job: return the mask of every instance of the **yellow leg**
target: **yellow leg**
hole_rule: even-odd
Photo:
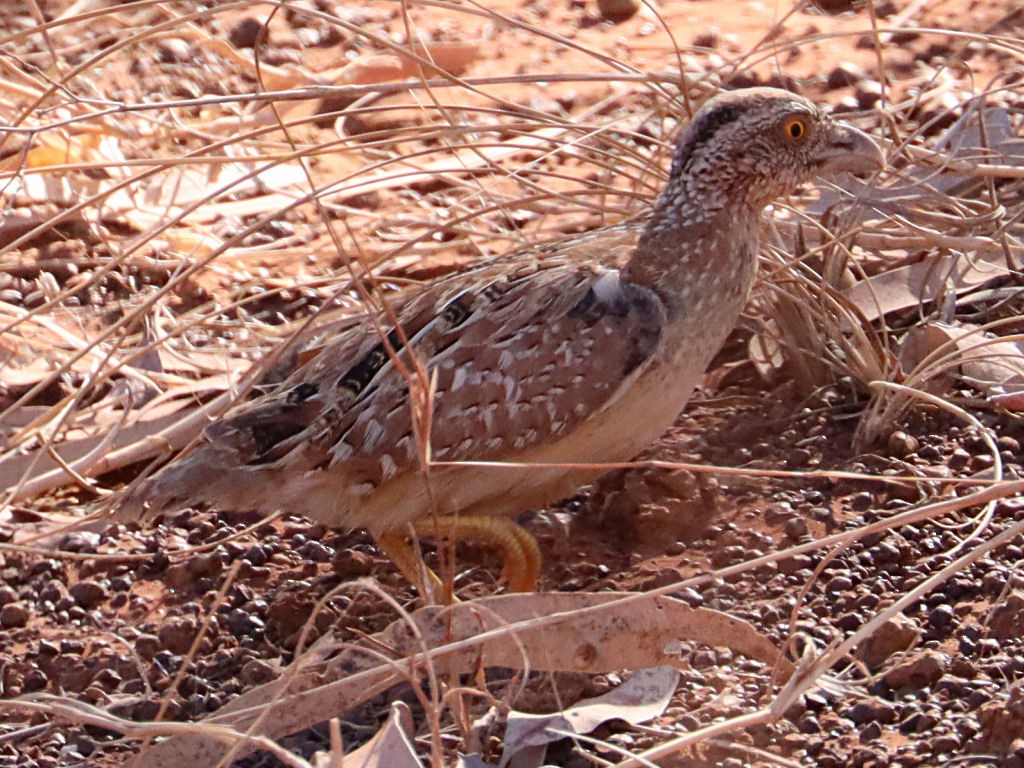
[[[502,576],[511,592],[535,591],[542,560],[537,542],[531,534],[509,518],[487,515],[447,515],[421,518],[413,525],[417,535],[473,540],[492,545],[501,550],[504,561]],[[441,579],[423,564],[414,547],[407,542],[405,532],[392,531],[377,536],[380,548],[421,592],[426,599],[428,584],[436,593],[441,587]]]
[[[504,561],[502,576],[508,583],[510,591],[517,592],[534,591],[536,587],[542,560],[539,548],[533,536],[515,522],[505,517],[486,515],[452,515],[434,517],[426,516],[417,520],[414,526],[418,534],[436,537],[444,536],[454,540],[469,539],[492,545],[501,550]]]
[[[408,541],[406,533],[399,531],[390,531],[377,536],[377,543],[382,552],[394,563],[409,582],[415,586],[423,600],[433,603],[437,596],[447,592],[440,578],[424,563],[416,546]],[[449,594],[447,602],[451,602]]]

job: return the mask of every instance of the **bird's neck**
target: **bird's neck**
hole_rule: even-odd
[[[744,204],[713,206],[689,206],[684,198],[673,197],[667,189],[657,203],[632,255],[622,271],[627,280],[647,286],[658,294],[676,319],[693,311],[716,314],[721,310],[729,313],[738,302],[741,310],[756,273],[761,207]]]

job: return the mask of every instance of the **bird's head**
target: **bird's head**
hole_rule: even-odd
[[[878,145],[866,134],[832,118],[807,99],[780,89],[752,88],[723,93],[708,101],[698,112],[678,143],[669,182],[662,197],[664,203],[689,210],[690,218],[701,218],[738,204],[757,210],[778,197],[788,194],[811,178],[845,171],[870,172],[884,167],[884,156]]]

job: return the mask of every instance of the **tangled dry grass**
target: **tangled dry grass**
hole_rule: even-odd
[[[387,3],[331,8],[322,3],[241,1],[214,6],[146,0],[111,6],[82,0],[48,11],[32,2],[0,35],[0,521],[6,570],[30,569],[34,558],[138,563],[153,554],[117,548],[73,554],[54,541],[111,494],[196,438],[205,424],[253,390],[275,383],[368,304],[385,304],[390,291],[523,246],[641,214],[660,185],[670,138],[702,98],[721,88],[772,78],[795,87],[812,82],[786,67],[802,51],[825,67],[820,46],[859,46],[878,61],[873,79],[853,75],[836,104],[885,139],[893,167],[879,178],[819,189],[773,213],[759,292],[743,329],[744,355],[767,390],[784,382],[795,401],[842,388],[855,404],[854,455],[891,453],[914,409],[945,413],[978,436],[991,460],[981,471],[935,475],[910,462],[883,470],[648,462],[641,466],[812,483],[822,480],[914,488],[919,504],[645,591],[477,598],[450,609],[408,612],[388,590],[364,579],[319,595],[280,678],[249,690],[200,723],[174,722],[163,705],[143,721],[116,713],[113,699],[5,681],[3,744],[29,742],[40,726],[88,725],[132,738],[126,752],[150,765],[223,764],[261,748],[286,765],[340,765],[342,728],[332,719],[329,749],[309,761],[282,745],[285,735],[345,714],[407,679],[421,716],[418,728],[397,703],[387,726],[362,749],[367,764],[416,765],[418,752],[440,767],[457,752],[493,755],[487,736],[501,715],[509,754],[517,686],[496,697],[487,690],[485,668],[613,675],[623,670],[669,667],[639,695],[644,707],[670,700],[691,647],[724,647],[757,661],[755,692],[736,713],[688,728],[649,730],[638,748],[602,745],[618,766],[646,765],[699,750],[782,717],[821,688],[838,698],[863,695],[862,661],[849,663],[880,629],[988,556],[1021,540],[1021,521],[996,521],[998,504],[1024,492],[993,418],[1020,410],[1024,364],[1018,347],[1024,175],[1019,88],[1024,46],[1009,30],[913,29],[914,39],[933,37],[952,52],[900,69],[889,60],[921,4],[884,17],[872,0],[860,15],[821,17],[815,33],[793,33],[808,4],[794,4],[760,39],[689,45],[672,38],[679,19],[644,5],[650,35],[675,44],[646,67],[502,4]],[[958,531],[933,569],[827,644],[797,636],[798,616],[822,573],[857,547],[908,526],[952,526]],[[809,555],[817,559],[778,644],[770,632],[726,612],[686,605],[679,596]],[[397,624],[358,641],[335,639],[313,620],[337,595],[370,592],[393,609]],[[156,698],[173,699],[208,633],[216,631],[215,600]],[[162,554],[180,563],[267,524],[259,521],[208,544],[166,545]],[[7,623],[22,650],[46,634],[47,619]],[[227,595],[240,575],[238,564],[217,575],[215,595]],[[614,702],[608,716],[642,723],[643,717]],[[523,46],[506,71],[495,49]]]

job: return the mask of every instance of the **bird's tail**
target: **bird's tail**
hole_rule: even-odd
[[[265,505],[260,502],[265,483],[253,483],[232,449],[208,443],[201,446],[187,457],[174,461],[151,476],[134,483],[119,494],[105,500],[103,512],[109,523],[140,522],[166,512],[182,510],[205,502],[225,508],[263,510]]]

